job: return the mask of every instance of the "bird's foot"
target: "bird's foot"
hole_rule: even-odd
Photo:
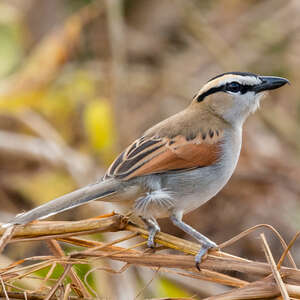
[[[201,248],[195,257],[195,261],[196,267],[199,271],[201,271],[200,266],[201,262],[202,262],[205,255],[207,255],[210,250],[217,250],[220,248],[213,242],[205,244],[204,243],[201,247]]]
[[[148,247],[153,249],[154,247],[155,249],[155,238],[156,234],[160,231],[160,228],[158,224],[154,218],[150,219],[142,218],[142,219],[147,226],[149,234],[147,244]]]
[[[156,248],[155,237],[158,232],[160,232],[160,228],[155,226],[150,228],[149,229],[149,234],[147,242],[147,246],[152,249]]]
[[[151,234],[150,232],[147,242],[147,246],[152,249],[154,249],[156,245],[155,240],[154,242],[155,236],[155,234]]]

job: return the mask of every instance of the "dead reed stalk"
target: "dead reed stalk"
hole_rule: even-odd
[[[1,266],[0,273],[2,288],[0,295],[9,299],[52,299],[56,297],[62,297],[67,298],[72,290],[75,294],[70,299],[80,299],[92,297],[86,278],[82,281],[74,273],[72,266],[76,264],[88,264],[105,258],[126,263],[119,272],[108,268],[100,268],[103,270],[114,273],[122,272],[131,265],[141,266],[154,269],[158,272],[171,272],[181,276],[200,279],[231,287],[233,288],[228,292],[208,299],[254,299],[275,298],[281,296],[285,299],[300,299],[300,272],[290,255],[289,259],[292,267],[281,266],[284,257],[280,259],[280,263],[276,266],[269,246],[265,237],[260,235],[268,263],[258,262],[231,255],[222,251],[212,251],[201,264],[201,271],[196,270],[193,256],[198,252],[201,246],[197,244],[162,232],[157,235],[156,241],[160,246],[152,253],[140,247],[146,242],[139,242],[130,247],[120,247],[115,245],[123,241],[130,240],[139,235],[146,238],[148,234],[146,230],[128,222],[127,218],[113,213],[98,218],[76,221],[63,222],[59,221],[51,222],[46,221],[32,223],[25,226],[16,226],[13,231],[10,227],[5,230],[1,228],[0,232],[2,236],[0,248],[4,248],[8,244],[12,244],[25,242],[46,241],[52,243],[53,255],[28,257],[6,266]],[[37,271],[49,266],[52,271],[57,264],[64,266],[64,271],[60,278],[49,287],[45,285],[42,290],[23,290],[19,292],[15,282],[32,276]],[[86,238],[78,237],[98,232],[114,232],[117,231],[128,231],[131,233],[110,243],[105,243]],[[83,250],[73,251],[67,255],[62,251],[57,241],[77,246],[83,247]],[[268,225],[260,225],[245,232],[233,239],[234,242],[243,236],[260,227],[268,227]],[[283,253],[285,257],[292,244],[288,247],[280,236],[283,247]],[[168,248],[178,250],[178,254],[161,253]],[[71,285],[64,281],[67,277],[71,279]],[[253,279],[241,279],[241,273],[246,278]]]

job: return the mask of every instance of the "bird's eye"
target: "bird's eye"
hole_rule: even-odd
[[[236,93],[240,91],[241,91],[241,84],[240,84],[237,82],[231,82],[232,83],[228,83],[226,86],[226,90],[231,92]]]

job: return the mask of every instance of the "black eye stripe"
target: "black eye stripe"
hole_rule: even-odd
[[[214,93],[221,91],[225,91],[225,85],[221,85],[223,86],[215,87],[214,87],[201,94],[197,96],[197,102],[199,102],[203,101],[205,97]]]
[[[228,91],[227,89],[227,85],[225,84],[218,87],[214,87],[201,94],[197,96],[196,100],[198,101],[196,102],[202,102],[206,96],[213,94],[217,92],[224,92]],[[252,91],[254,90],[256,85],[246,85],[240,84],[240,90],[237,92],[241,92],[239,93],[244,94],[250,91]]]
[[[250,91],[253,91],[256,85],[242,85],[241,87],[241,91],[240,89],[241,94],[244,94]]]

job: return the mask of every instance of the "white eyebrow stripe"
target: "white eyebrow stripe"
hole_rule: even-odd
[[[225,75],[217,78],[213,80],[208,82],[199,92],[198,95],[204,93],[212,88],[217,87],[219,87],[226,84],[227,83],[235,81],[245,85],[254,85],[259,84],[261,83],[261,79],[260,81],[259,77],[250,76],[246,76],[231,74],[227,74]]]

